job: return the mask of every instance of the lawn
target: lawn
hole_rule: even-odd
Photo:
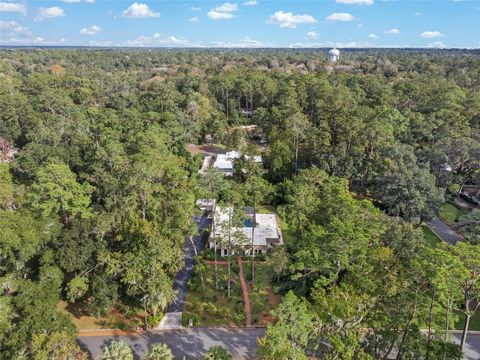
[[[232,277],[231,298],[227,299],[227,266],[218,264],[219,282],[219,290],[215,290],[214,264],[208,263],[204,264],[205,294],[203,298],[203,292],[197,266],[195,268],[195,273],[189,283],[189,287],[185,303],[183,323],[188,324],[189,319],[193,319],[196,326],[241,326],[245,325],[245,316],[243,295],[238,275],[238,266],[235,259],[232,258]],[[271,320],[270,311],[280,302],[280,297],[273,293],[269,284],[268,270],[264,264],[256,264],[256,288],[254,294],[252,294],[249,287],[249,292],[253,324],[266,324]],[[250,278],[250,264],[244,261],[243,268],[245,277],[248,284]]]
[[[455,319],[454,328],[458,330],[463,330],[464,322],[464,315],[460,311],[456,311],[454,315]],[[471,317],[470,320],[469,326],[469,330],[473,330],[480,331],[480,314]]]
[[[460,213],[458,208],[454,205],[451,203],[446,203],[441,206],[439,216],[444,219],[447,223],[452,224],[457,220]]]
[[[460,217],[469,213],[470,211],[469,209],[458,207],[455,204],[447,202],[448,203],[445,203],[441,206],[439,215],[449,224],[453,226],[455,222],[457,222]]]
[[[422,225],[422,229],[424,236],[424,237],[428,244],[429,244],[433,247],[434,247],[441,243],[442,241],[428,226],[424,225]]]

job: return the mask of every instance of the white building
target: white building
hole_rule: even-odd
[[[238,158],[242,155],[236,151],[231,151],[224,154],[218,154],[213,166],[221,171],[225,175],[223,176],[229,177],[233,176],[234,171],[233,164],[234,159]],[[253,158],[254,162],[258,163],[262,163],[262,156],[254,156]]]
[[[339,59],[340,53],[340,51],[338,49],[334,48],[335,49],[331,49],[328,53],[328,58],[330,62],[335,62]]]
[[[213,219],[212,230],[209,240],[209,248],[214,249],[216,244],[216,247],[221,256],[228,256],[229,240],[232,252],[241,251],[245,255],[251,254],[252,242],[253,214],[246,211],[246,219],[243,227],[233,227],[229,228],[228,224],[232,215],[233,207],[224,208],[220,207],[216,207]],[[283,245],[283,241],[281,231],[275,214],[256,214],[253,245],[255,254],[266,254],[269,249],[277,245]]]

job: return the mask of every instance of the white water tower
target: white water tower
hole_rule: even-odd
[[[330,62],[335,62],[339,59],[340,53],[340,51],[338,49],[334,48],[335,49],[331,49],[328,53],[328,58]]]

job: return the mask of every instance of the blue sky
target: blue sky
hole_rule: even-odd
[[[480,48],[480,0],[461,1],[455,0],[428,1],[380,0],[348,0],[274,1],[270,0],[212,1],[158,1],[66,0],[60,1],[42,0],[34,1],[0,0],[0,45],[77,45],[90,46],[202,47],[405,47]]]

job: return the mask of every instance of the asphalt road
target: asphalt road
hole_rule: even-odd
[[[201,359],[211,346],[221,345],[228,349],[233,355],[235,359],[255,359],[255,355],[257,348],[257,339],[264,335],[264,329],[258,328],[228,329],[224,328],[188,328],[190,329],[174,330],[152,331],[145,332],[139,335],[123,336],[108,336],[82,337],[78,338],[78,342],[83,349],[88,351],[94,360],[100,359],[102,347],[108,344],[113,340],[122,340],[126,342],[130,345],[134,352],[135,359],[142,359],[152,344],[159,343],[164,343],[168,345],[174,354],[175,359]]]
[[[176,301],[169,305],[166,312],[182,312],[188,288],[188,282],[193,273],[195,262],[194,255],[195,257],[195,252],[189,237],[186,237],[183,249],[185,261],[185,266],[176,274],[173,287],[177,296]],[[199,231],[199,235],[192,238],[194,244],[198,252],[204,249],[206,241],[206,234],[203,233],[203,229],[205,229],[210,221],[208,220],[206,214],[197,220]]]
[[[467,360],[480,360],[480,333],[475,333],[477,334],[468,334],[467,337],[464,352],[464,359]],[[457,344],[460,344],[461,334],[454,334],[453,336],[454,340]]]
[[[442,240],[454,246],[457,242],[462,240],[461,236],[459,235],[442,220],[436,217],[426,224],[442,239]]]

